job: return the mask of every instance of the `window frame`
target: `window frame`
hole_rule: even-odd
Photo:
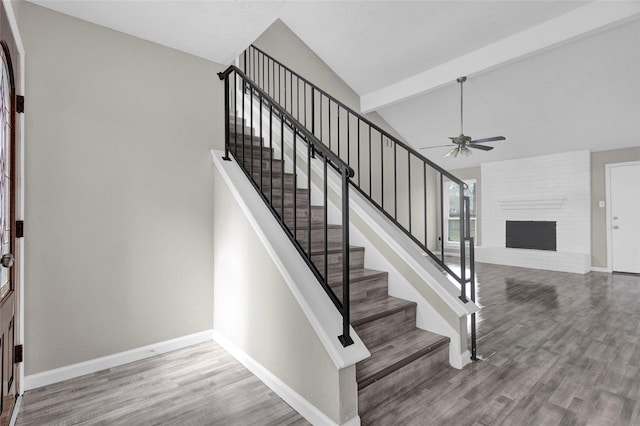
[[[449,216],[450,208],[445,208],[443,212],[444,216],[444,228],[442,231],[445,248],[454,248],[460,246],[460,241],[450,241],[449,238],[450,221],[460,221],[460,215],[456,216]],[[463,179],[462,181],[469,186],[474,185],[475,187],[474,195],[476,210],[475,214],[470,217],[471,221],[474,225],[472,227],[473,233],[472,237],[474,240],[474,245],[477,245],[478,225],[477,217],[478,215],[478,199],[477,201],[478,192],[477,179],[473,178],[471,179]],[[444,206],[450,206],[450,195],[449,187],[452,181],[446,181],[444,187]],[[457,229],[461,229],[459,225]]]

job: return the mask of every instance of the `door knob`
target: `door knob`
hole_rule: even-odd
[[[6,268],[10,268],[13,266],[14,262],[14,256],[10,253],[5,253],[0,260],[0,264],[4,267]]]
[[[619,230],[619,226],[615,225],[614,224],[613,229],[617,230],[618,228]]]

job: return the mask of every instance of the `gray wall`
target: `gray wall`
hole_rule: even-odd
[[[352,89],[283,22],[278,18],[253,44],[291,69],[356,111],[360,111],[360,99],[356,92]],[[401,138],[390,125],[375,112],[364,116],[396,137]]]
[[[357,388],[354,365],[338,370],[285,281],[284,277],[250,223],[218,170],[215,173],[215,289],[214,325],[216,330],[339,425],[356,415]]]
[[[209,149],[221,145],[223,129],[222,86],[215,75],[221,66],[45,9],[26,2],[13,3],[26,51],[26,180],[25,371],[28,375],[213,328],[213,234],[212,169]]]
[[[606,200],[605,173],[605,166],[608,164],[640,160],[640,147],[631,148],[597,152],[591,153],[591,263],[593,267],[606,268],[611,265],[607,265],[606,208],[599,207],[598,202]]]

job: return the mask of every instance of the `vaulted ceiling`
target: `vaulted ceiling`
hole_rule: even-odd
[[[509,141],[495,143],[495,151],[475,153],[469,158],[441,159],[447,148],[423,151],[446,168],[454,169],[491,161],[579,149],[601,150],[640,145],[640,80],[640,2],[634,1],[216,1],[30,0],[39,5],[222,64],[228,64],[278,18],[282,20],[359,95],[363,111],[377,111],[414,147],[441,145],[459,133],[457,76],[469,75],[465,93],[465,132],[477,138],[503,133]]]

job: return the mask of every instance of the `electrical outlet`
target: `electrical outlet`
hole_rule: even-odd
[[[605,201],[599,201],[599,208],[604,208],[605,206]]]

